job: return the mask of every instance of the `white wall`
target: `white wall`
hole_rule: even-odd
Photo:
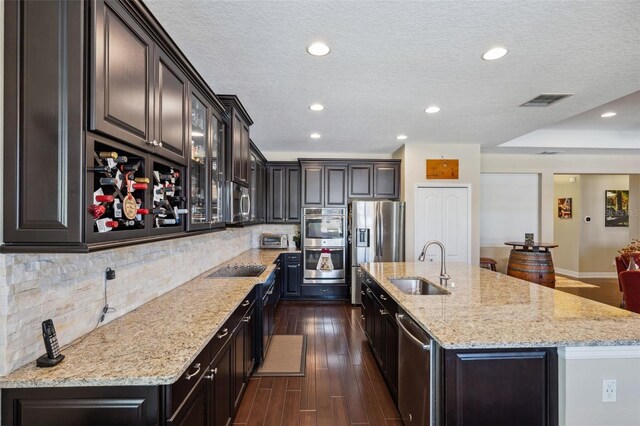
[[[640,418],[640,347],[599,347],[559,348],[558,364],[559,382],[559,426],[637,426]],[[617,387],[617,402],[602,403],[602,379],[615,379]]]
[[[582,202],[581,193],[581,175],[556,175],[554,178],[554,199],[556,202],[553,207],[554,209],[554,242],[560,246],[553,250],[553,260],[556,271],[573,276],[579,276],[580,240],[580,235],[583,216],[581,206]],[[560,198],[572,198],[572,218],[558,218],[557,212],[557,200]],[[574,182],[570,181],[574,178]]]
[[[395,152],[393,157],[403,160],[402,175],[402,189],[403,199],[406,203],[406,240],[405,245],[407,261],[415,259],[418,255],[414,252],[415,240],[415,189],[418,183],[466,183],[471,184],[471,210],[472,214],[471,221],[471,264],[477,264],[479,260],[479,217],[480,203],[479,199],[480,177],[480,145],[458,145],[406,143],[404,147]],[[459,159],[459,180],[426,180],[426,159],[442,159]]]
[[[582,216],[590,216],[592,220],[588,223],[582,222],[581,226],[579,252],[579,268],[580,276],[597,275],[601,273],[616,276],[616,268],[611,264],[617,254],[617,250],[627,245],[630,239],[628,227],[605,227],[605,190],[629,190],[629,175],[582,175],[581,184],[581,206]]]
[[[556,210],[554,194],[554,174],[637,174],[640,169],[640,156],[636,155],[565,155],[561,154],[552,156],[534,155],[500,154],[482,154],[481,159],[481,172],[486,173],[540,173],[540,239],[546,242],[554,242],[554,218]],[[636,194],[630,194],[632,201],[630,211],[635,212],[640,211],[640,196]],[[628,238],[640,238],[640,225],[634,224],[631,228],[635,234],[631,234]],[[492,249],[483,247],[482,256],[490,256],[497,253]],[[638,222],[638,213],[630,219]],[[640,184],[636,185],[640,190]]]

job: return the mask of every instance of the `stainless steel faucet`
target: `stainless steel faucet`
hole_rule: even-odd
[[[429,246],[435,244],[439,246],[441,250],[441,265],[439,279],[440,277],[440,284],[446,285],[450,277],[446,271],[446,251],[444,245],[440,241],[432,240],[427,242],[424,246],[420,255],[418,259],[419,261],[424,262],[427,250]]]

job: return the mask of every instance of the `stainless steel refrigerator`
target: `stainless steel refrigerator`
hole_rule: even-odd
[[[351,289],[351,304],[360,304],[361,298],[358,271],[359,264],[371,262],[403,262],[405,258],[405,202],[381,200],[382,201],[353,201],[350,206],[350,235]]]

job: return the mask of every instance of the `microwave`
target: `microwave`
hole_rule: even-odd
[[[248,188],[242,186],[232,182],[228,182],[227,197],[226,222],[235,224],[248,222],[250,218],[251,202]]]
[[[288,247],[288,238],[287,234],[272,234],[267,233],[261,234],[260,241],[260,248],[271,248],[284,249]]]

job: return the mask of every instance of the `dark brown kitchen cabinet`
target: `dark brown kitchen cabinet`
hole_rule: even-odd
[[[385,160],[387,161],[369,162],[364,162],[352,161],[349,165],[349,187],[348,194],[349,198],[375,198],[398,199],[400,195],[400,160]]]
[[[280,268],[280,274],[276,277],[276,281],[280,281],[282,298],[286,300],[299,299],[301,295],[302,273],[302,257],[301,253],[286,253],[281,255],[278,261],[278,266]]]
[[[233,350],[232,339],[229,339],[212,362],[210,366],[210,373],[213,375],[212,380],[212,391],[210,401],[212,406],[209,426],[226,426],[231,424],[234,413],[233,388],[234,390]]]
[[[398,310],[397,303],[372,279],[365,273],[361,279],[362,301],[362,310],[365,317],[365,333],[368,339],[372,351],[393,398],[397,400],[398,384],[398,328],[395,321],[395,315]]]
[[[251,141],[250,158],[250,201],[250,221],[253,223],[262,223],[266,222],[267,210],[266,206],[267,202],[267,181],[266,160],[257,147]]]
[[[232,337],[233,341],[233,402],[234,412],[238,408],[254,367],[255,361],[255,351],[254,346],[256,318],[255,317],[255,302],[240,321],[234,331]]]
[[[155,153],[166,157],[178,162],[184,162],[186,158],[187,136],[189,132],[188,106],[189,100],[188,79],[166,53],[156,46],[155,53],[155,123],[156,127],[154,145]]]
[[[558,422],[558,383],[557,356],[555,348],[531,348],[515,349],[456,350],[444,350],[444,398],[443,405],[444,425],[451,426],[462,425],[493,425],[502,426],[517,425],[556,426]]]
[[[209,383],[210,379],[203,376],[200,378],[187,399],[174,416],[166,422],[167,426],[208,426],[208,422],[210,415],[210,400],[209,396],[211,392]]]
[[[270,223],[299,223],[301,211],[300,206],[300,168],[297,162],[285,162],[281,163],[267,163],[267,221]]]
[[[4,3],[5,11],[4,34],[5,38],[4,67],[4,234],[5,246],[33,244],[77,246],[83,241],[83,161],[84,145],[83,130],[84,112],[83,108],[84,26],[85,2],[56,2],[10,1]]]
[[[152,38],[124,6],[116,1],[97,0],[92,5],[92,39],[93,43],[90,80],[91,94],[89,129],[93,130],[135,145],[182,164],[186,164],[185,150],[187,146],[188,121],[189,82],[185,74],[176,63]]]
[[[227,158],[229,166],[228,170],[229,174],[228,179],[242,186],[249,186],[249,180],[250,166],[249,162],[250,156],[250,133],[249,128],[253,122],[236,95],[220,95],[218,96],[225,106],[230,117],[230,126],[227,133],[228,133],[226,145],[227,149]]]
[[[302,207],[339,207],[347,205],[347,174],[348,166],[345,164],[337,164],[330,162],[313,162],[301,161]]]

